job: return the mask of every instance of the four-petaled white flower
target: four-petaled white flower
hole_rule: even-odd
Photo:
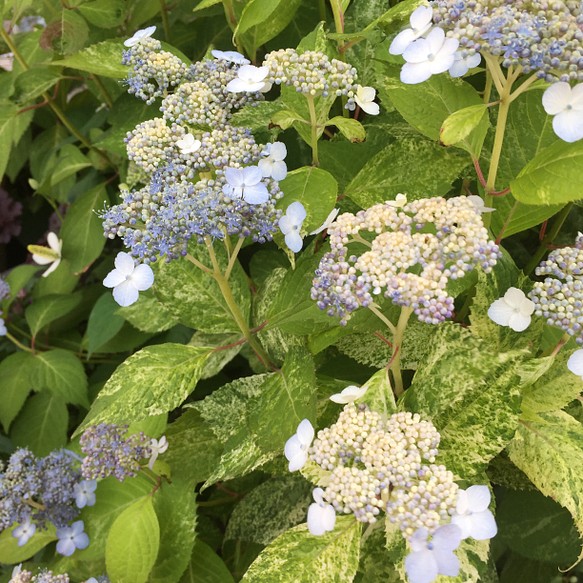
[[[18,539],[18,546],[24,546],[32,537],[35,533],[36,529],[36,525],[32,523],[30,517],[27,517],[27,519],[12,531],[12,536]]]
[[[295,434],[287,440],[284,450],[285,456],[289,462],[288,468],[291,473],[302,468],[308,460],[308,450],[314,438],[315,432],[313,427],[308,419],[304,419],[300,423]]]
[[[407,61],[401,70],[400,78],[403,83],[410,84],[416,84],[427,80],[433,75],[445,72],[454,64],[454,55],[458,48],[460,42],[456,39],[446,38],[443,28],[436,27],[431,30],[426,38],[419,38],[407,47],[402,56]]]
[[[0,336],[5,336],[7,333],[8,332],[6,327],[5,322],[3,318],[0,318]]]
[[[451,66],[448,71],[451,77],[461,77],[466,74],[469,70],[478,66],[481,61],[481,57],[480,53],[475,53],[472,55],[468,54],[464,56],[461,51],[457,51],[454,55],[454,62]]]
[[[429,31],[432,25],[433,9],[428,6],[420,6],[410,15],[410,23],[411,27],[400,32],[393,40],[389,48],[389,52],[394,55],[400,55],[416,40]]]
[[[200,140],[196,139],[194,135],[190,133],[186,133],[184,137],[177,141],[176,144],[180,150],[182,154],[188,154],[193,153],[200,149],[202,144]]]
[[[265,184],[261,182],[263,175],[258,166],[250,166],[243,168],[225,168],[225,177],[228,183],[223,186],[223,193],[231,198],[243,199],[249,204],[264,204],[269,198],[269,193]]]
[[[287,149],[284,143],[280,142],[275,142],[267,145],[261,154],[266,157],[258,161],[258,166],[262,172],[263,177],[271,177],[279,182],[287,176],[287,166],[284,160],[287,155]]]
[[[77,507],[81,509],[87,506],[94,506],[96,499],[95,491],[97,486],[97,480],[84,480],[74,486],[75,502]]]
[[[137,31],[136,31],[132,37],[124,41],[124,46],[129,47],[133,47],[144,39],[152,36],[156,30],[156,26],[151,26]]]
[[[497,324],[508,327],[517,332],[523,331],[530,325],[532,312],[533,314],[535,307],[533,302],[525,296],[524,292],[514,287],[510,287],[503,297],[493,302],[488,310],[488,316]]]
[[[497,534],[497,526],[492,512],[488,509],[491,497],[488,487],[484,485],[474,485],[465,490],[458,490],[458,496],[456,508],[456,512],[452,517],[452,523],[458,526],[461,530],[463,539],[470,537],[476,540],[484,540],[492,538]]]
[[[311,535],[320,536],[334,529],[336,518],[336,514],[332,505],[326,503],[323,499],[324,491],[320,488],[315,488],[312,494],[315,502],[311,504],[308,509],[307,520],[307,525]]]
[[[461,529],[453,523],[439,527],[428,542],[428,531],[423,528],[417,530],[409,540],[412,551],[405,559],[405,569],[410,583],[431,583],[439,574],[454,577],[459,573],[459,560],[453,551],[458,547],[462,539]]]
[[[569,358],[567,364],[568,369],[574,374],[581,377],[583,381],[583,349],[577,349]]]
[[[309,235],[315,235],[329,228],[339,214],[339,209],[335,208],[329,214],[322,225],[315,230],[309,233]]]
[[[398,193],[395,198],[394,200],[386,201],[386,204],[394,208],[400,208],[404,207],[407,203],[407,196],[401,193]]]
[[[558,137],[567,142],[574,142],[583,138],[583,82],[573,87],[565,82],[557,82],[546,89],[543,95],[542,103],[546,113],[553,116],[553,130]]]
[[[264,81],[269,73],[269,68],[265,66],[260,67],[256,67],[252,65],[242,65],[237,72],[237,78],[231,80],[227,85],[227,91],[236,93],[245,92],[267,92],[271,87],[271,83]]]
[[[374,101],[376,95],[376,91],[373,87],[368,87],[358,86],[354,99],[358,106],[366,113],[370,115],[378,115],[380,111],[379,105],[376,103]]]
[[[47,237],[48,247],[33,245],[29,245],[28,249],[32,254],[32,258],[34,262],[40,265],[45,265],[52,264],[41,276],[46,277],[57,269],[61,261],[62,241],[54,232],[49,232]]]
[[[215,49],[211,51],[212,56],[217,59],[233,63],[239,65],[247,65],[251,62],[240,53],[236,51],[223,51]]]
[[[120,306],[125,307],[130,306],[138,300],[140,291],[144,291],[150,288],[154,281],[154,275],[152,270],[148,265],[144,264],[136,265],[132,256],[124,252],[120,252],[116,257],[114,263],[116,268],[108,273],[103,282],[104,287],[113,288],[113,295],[114,299]]]
[[[364,396],[367,391],[367,386],[359,387],[351,385],[342,390],[340,393],[337,393],[330,396],[330,400],[336,403],[341,404],[347,404],[355,401],[359,399]]]
[[[495,211],[497,209],[490,207],[486,207],[483,200],[480,196],[476,195],[469,195],[467,198],[472,202],[474,206],[476,211],[480,214],[491,212]]]
[[[281,231],[285,237],[285,242],[287,246],[292,252],[297,253],[302,249],[303,243],[303,239],[300,233],[303,222],[306,217],[306,210],[301,202],[295,201],[288,206],[286,210],[286,214],[281,217],[278,222]]]
[[[168,450],[168,444],[167,440],[165,436],[161,436],[159,440],[155,439],[151,439],[150,444],[151,455],[148,464],[149,469],[152,470],[158,456]]]
[[[76,549],[84,550],[89,544],[89,540],[88,536],[84,531],[84,521],[76,521],[71,526],[59,528],[56,530],[56,534],[58,541],[56,547],[57,552],[65,556],[71,556]]]

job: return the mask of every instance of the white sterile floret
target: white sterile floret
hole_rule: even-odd
[[[265,203],[269,198],[269,192],[265,184],[261,182],[263,175],[258,166],[250,166],[243,168],[225,168],[225,177],[228,183],[223,186],[223,193],[231,198],[242,199],[251,205]]]
[[[416,84],[427,80],[433,75],[445,72],[454,64],[454,55],[458,48],[460,42],[456,39],[446,37],[443,28],[433,28],[426,38],[420,38],[407,47],[402,56],[407,61],[401,70],[400,78],[403,83],[410,84]]]
[[[567,364],[568,369],[574,374],[581,377],[583,381],[583,349],[579,349],[574,352],[569,358]]]
[[[469,195],[467,198],[472,202],[477,212],[481,214],[488,212],[492,212],[497,209],[490,207],[486,207],[483,200],[480,196],[476,195]]]
[[[49,232],[47,238],[49,248],[46,247],[33,245],[29,246],[29,250],[32,251],[32,258],[34,262],[40,265],[45,265],[52,264],[41,276],[46,277],[57,269],[61,261],[62,241],[54,232]]]
[[[309,235],[314,235],[318,234],[326,229],[328,229],[334,221],[338,215],[340,209],[334,208],[329,214],[322,225],[315,230],[309,233]]]
[[[18,546],[24,546],[32,537],[35,533],[36,529],[36,525],[32,523],[30,517],[27,517],[27,519],[12,531],[12,536],[18,540]]]
[[[455,513],[452,517],[452,523],[458,526],[462,532],[462,538],[466,538],[470,537],[476,540],[484,540],[493,538],[497,533],[497,526],[492,512],[488,509],[491,498],[490,492],[487,486],[483,485],[470,486],[467,490],[458,490],[458,496]]]
[[[400,32],[393,40],[389,48],[389,52],[394,55],[400,55],[406,50],[409,45],[429,31],[432,25],[433,9],[428,6],[420,6],[410,15],[410,23],[411,27]]]
[[[308,450],[314,438],[315,434],[314,428],[308,419],[304,419],[300,423],[295,434],[287,440],[284,449],[284,454],[289,462],[288,468],[291,473],[302,468],[308,460]]]
[[[150,444],[151,455],[148,464],[149,469],[152,470],[158,456],[168,450],[168,444],[167,440],[165,436],[161,436],[159,440],[155,439],[151,439]]]
[[[428,531],[424,528],[418,529],[409,540],[412,551],[405,559],[405,569],[410,583],[430,583],[440,575],[454,577],[458,575],[459,569],[459,560],[453,551],[458,547],[462,539],[460,528],[453,524],[448,524],[437,529],[433,534],[430,541],[428,541]]]
[[[237,78],[230,81],[227,85],[227,91],[235,93],[246,92],[251,92],[266,91],[266,85],[272,86],[267,82],[265,80],[269,73],[269,68],[265,66],[260,67],[256,67],[252,65],[242,65],[237,72]]]
[[[286,210],[286,214],[281,217],[278,222],[281,231],[285,237],[285,242],[287,246],[292,252],[296,253],[300,251],[303,245],[303,239],[300,233],[303,222],[306,217],[306,210],[301,202],[295,201],[288,206]]]
[[[469,70],[478,66],[481,61],[481,57],[480,53],[475,53],[472,55],[468,54],[464,56],[462,52],[458,51],[454,55],[454,62],[451,66],[448,71],[451,77],[461,77],[466,74]]]
[[[120,306],[125,307],[130,306],[138,300],[140,291],[144,291],[148,289],[153,285],[154,279],[154,275],[152,270],[148,265],[144,264],[136,265],[132,256],[124,252],[120,252],[116,257],[114,263],[116,268],[108,273],[103,282],[104,287],[113,288],[113,295],[114,299]]]
[[[330,396],[330,400],[336,403],[341,404],[347,404],[355,401],[359,399],[364,396],[367,391],[367,386],[359,387],[351,385],[342,390],[340,393],[337,393]]]
[[[212,56],[220,60],[233,63],[239,65],[247,65],[251,62],[240,53],[236,51],[223,51],[215,49],[211,51]]]
[[[152,26],[136,31],[132,37],[124,41],[124,46],[129,47],[133,47],[144,39],[151,37],[156,30],[156,26]]]
[[[279,182],[287,176],[287,166],[284,160],[287,155],[287,149],[284,143],[280,142],[268,143],[260,154],[265,157],[258,162],[258,166],[262,172],[263,177],[271,177]]]
[[[573,87],[565,82],[558,82],[545,89],[542,100],[543,106],[547,114],[554,116],[553,121],[553,130],[558,137],[567,142],[574,142],[583,138],[583,82]]]
[[[196,139],[194,135],[190,133],[186,133],[183,137],[175,143],[183,154],[188,154],[193,153],[200,149],[202,144],[200,140]]]
[[[323,497],[324,491],[320,488],[315,488],[312,495],[315,502],[310,505],[308,509],[307,522],[308,529],[312,535],[320,536],[334,529],[336,518],[336,514],[332,505],[324,502]]]
[[[517,332],[523,331],[530,325],[531,317],[536,305],[529,299],[525,295],[523,291],[514,287],[510,287],[503,297],[493,302],[488,310],[488,316],[497,324],[508,327]]]
[[[404,207],[407,203],[407,196],[401,193],[398,193],[395,198],[394,200],[386,201],[386,204],[394,208],[400,208]]]
[[[368,87],[358,86],[356,92],[354,99],[357,104],[364,112],[370,115],[378,115],[380,111],[379,105],[376,103],[374,101],[376,95],[376,91],[373,87]]]

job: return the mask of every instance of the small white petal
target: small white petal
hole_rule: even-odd
[[[281,142],[273,142],[269,150],[269,156],[275,161],[282,161],[286,158],[287,154],[287,149],[285,144]]]
[[[225,177],[230,186],[237,187],[242,187],[245,183],[245,179],[244,174],[242,169],[228,167],[225,170]]]
[[[312,503],[308,509],[307,522],[308,528],[311,534],[316,536],[320,536],[328,532],[333,530],[336,519],[336,515],[332,506],[329,504],[322,506],[316,503]]]
[[[322,225],[315,230],[309,233],[311,235],[315,235],[330,227],[330,226],[335,220],[339,213],[339,209],[336,208],[331,211]]]
[[[553,119],[553,129],[556,135],[564,141],[570,143],[577,141],[583,138],[583,111],[574,109],[559,112]]]
[[[341,404],[347,404],[355,401],[363,397],[367,391],[367,387],[348,386],[339,393],[330,396],[330,400],[336,403]]]
[[[459,559],[452,551],[446,550],[435,549],[433,553],[438,569],[438,574],[456,578],[459,572]]]
[[[300,469],[306,464],[308,456],[307,452],[301,451],[294,456],[294,457],[289,460],[288,468],[290,472],[298,471]]]
[[[438,576],[438,568],[437,563],[432,552],[426,549],[425,550],[415,551],[406,556],[404,564],[409,583],[430,583]]]
[[[269,192],[265,184],[261,183],[249,186],[245,186],[243,193],[243,197],[245,201],[249,204],[262,204],[266,202],[269,198]],[[257,168],[258,169],[261,175],[261,171]]]
[[[402,68],[400,74],[400,81],[406,84],[416,84],[424,82],[432,76],[431,68],[428,62],[414,63],[405,63]]]
[[[153,285],[154,279],[154,274],[150,266],[145,264],[137,265],[132,274],[131,279],[132,282],[138,291],[144,291],[148,289]]]
[[[389,48],[389,53],[395,55],[401,55],[418,37],[415,32],[415,31],[410,28],[407,28],[399,33],[393,40]]]
[[[286,442],[284,448],[284,454],[286,458],[290,461],[298,455],[302,450],[302,444],[297,435],[295,434],[289,438]]]
[[[531,322],[531,317],[522,313],[518,313],[514,312],[511,316],[508,322],[508,326],[513,330],[517,332],[521,332],[528,328]]]
[[[46,277],[56,270],[59,265],[61,261],[60,257],[59,259],[55,260],[52,264],[42,275],[42,277]]]
[[[414,64],[426,62],[430,53],[432,53],[431,46],[428,38],[422,38],[411,43],[403,53],[403,57],[407,63],[411,63]],[[437,31],[443,30],[439,28],[431,32],[430,35]]]
[[[112,288],[122,283],[126,280],[126,276],[122,274],[119,270],[115,269],[108,273],[103,282],[103,285],[108,288]]]
[[[567,364],[568,369],[575,375],[583,377],[583,349],[577,349],[569,358]]]
[[[116,302],[122,307],[126,307],[131,305],[137,301],[139,297],[139,293],[138,291],[131,281],[125,281],[113,288],[113,297]]]
[[[306,212],[305,208],[302,203],[298,201],[294,201],[287,207],[286,211],[286,215],[297,225],[301,225],[306,217]]]
[[[491,496],[489,488],[484,485],[473,485],[466,490],[466,494],[469,508],[473,512],[481,512],[487,510],[490,504]]]
[[[126,276],[131,275],[135,267],[135,263],[133,257],[129,254],[125,252],[119,252],[116,257],[114,261],[115,268],[122,274]]]
[[[497,533],[497,526],[493,515],[490,510],[484,510],[486,511],[474,513],[469,516],[469,536],[477,540],[485,540],[493,538]]]
[[[284,238],[286,246],[294,253],[300,252],[303,246],[303,241],[302,237],[296,231],[286,234]]]
[[[324,491],[321,487],[317,487],[312,491],[312,496],[315,502],[319,504],[324,504],[323,495],[324,495]]]
[[[287,174],[287,164],[283,161],[275,161],[272,165],[271,177],[275,180],[280,181],[286,178]]]
[[[433,533],[432,540],[433,545],[435,549],[454,551],[453,550],[457,549],[462,539],[461,530],[456,526],[452,524],[447,524],[440,527]]]
[[[559,82],[553,84],[545,90],[542,99],[543,107],[548,115],[555,115],[565,110],[570,103],[572,90],[569,84],[565,82]]]
[[[306,446],[309,446],[313,440],[315,435],[315,430],[311,423],[308,419],[304,419],[299,423],[297,430],[297,435],[301,443]]]
[[[251,62],[247,59],[240,53],[236,51],[230,51],[212,50],[211,52],[212,56],[218,59],[237,64],[241,65],[245,65]]]
[[[54,232],[49,232],[47,236],[47,240],[50,248],[58,254],[60,255],[61,253],[62,246],[62,242]]]
[[[510,319],[514,312],[513,310],[506,302],[502,297],[492,303],[489,308],[487,313],[491,320],[492,320],[497,324],[503,326],[508,326]]]
[[[410,17],[410,23],[413,29],[417,31],[424,31],[431,25],[433,16],[433,9],[429,6],[418,6],[412,13]]]
[[[36,254],[32,254],[32,258],[34,262],[40,265],[46,265],[55,261],[55,259],[50,257],[46,257],[41,255]]]

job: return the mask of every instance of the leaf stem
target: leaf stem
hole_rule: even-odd
[[[367,307],[372,311],[389,329],[393,335],[393,338],[396,333],[396,328],[380,310],[378,305],[372,303]]]
[[[228,280],[236,261],[239,252],[242,246],[244,241],[244,237],[239,237],[239,238],[235,246],[230,255],[229,262],[225,271],[225,278]]]
[[[401,369],[401,358],[403,338],[409,318],[413,312],[413,308],[407,307],[402,307],[400,315],[393,338],[394,352],[389,366],[393,379],[394,392],[397,399],[404,391]]]
[[[34,351],[29,347],[23,344],[12,335],[11,333],[7,332],[4,336],[9,340],[16,346],[22,350],[23,350],[30,353],[34,353]]]
[[[314,97],[311,95],[307,95],[306,98],[307,99],[310,117],[311,131],[312,164],[314,166],[319,166],[318,149],[318,122],[315,107]]]

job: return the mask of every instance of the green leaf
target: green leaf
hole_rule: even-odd
[[[25,104],[34,100],[46,91],[52,88],[61,78],[61,72],[44,67],[38,66],[30,69],[20,74],[16,80],[15,85],[16,96],[19,103]]]
[[[201,379],[205,379],[210,378],[221,372],[226,365],[240,352],[243,347],[241,341],[241,334],[208,334],[200,332],[195,332],[188,344],[192,346],[198,346],[213,347],[214,349],[205,363],[203,371],[201,375]]]
[[[115,336],[120,331],[124,324],[125,320],[118,313],[119,306],[113,298],[111,292],[107,291],[96,302],[89,316],[86,333],[87,343],[87,349],[89,354],[95,352],[104,344]]]
[[[12,531],[18,526],[16,525],[12,528],[7,528],[0,533],[0,562],[9,565],[21,563],[29,559],[50,543],[57,540],[56,534],[56,530],[53,524],[49,522],[45,530],[37,529],[34,534],[24,546],[18,546],[18,539],[12,535]]]
[[[271,122],[285,130],[289,128],[296,122],[306,122],[300,115],[295,112],[288,110],[279,110],[271,116]]]
[[[213,6],[221,3],[221,0],[202,0],[193,8],[193,12],[196,12]]]
[[[562,141],[558,141],[540,152],[524,167],[515,180],[509,184],[514,197],[520,202],[533,205],[545,205],[570,202],[581,198],[581,193],[572,187],[580,177],[579,170],[583,164],[583,143],[581,140],[570,144]]]
[[[186,571],[181,578],[179,583],[234,583],[234,580],[222,559],[204,542],[199,537],[195,543],[192,554],[192,559]]]
[[[66,403],[78,405],[88,408],[89,404],[87,393],[87,380],[83,366],[75,354],[63,349],[51,349],[53,350],[35,354],[30,373],[31,382],[35,389],[47,389]]]
[[[36,299],[26,310],[25,317],[33,336],[37,335],[39,331],[52,322],[64,316],[72,311],[81,301],[81,293],[65,295],[52,294]]]
[[[277,208],[285,209],[293,202],[297,201],[301,202],[306,210],[307,215],[302,229],[308,232],[320,227],[334,207],[336,203],[338,191],[338,184],[332,175],[326,171],[315,167],[302,167],[288,173],[285,179],[280,182],[280,187],[285,196],[277,202]]]
[[[335,583],[352,581],[358,568],[360,536],[360,525],[352,516],[338,517],[334,530],[322,536],[315,537],[308,532],[305,525],[295,527],[282,534],[263,550],[243,577],[242,583],[272,583],[276,580],[280,583]]]
[[[178,319],[171,315],[161,302],[156,299],[150,292],[140,293],[138,301],[128,307],[119,308],[117,305],[117,313],[133,326],[139,330],[145,332],[158,333],[170,329],[178,323]]]
[[[240,127],[245,127],[254,131],[265,130],[271,122],[276,123],[274,119],[279,111],[284,107],[280,101],[262,101],[247,105],[238,111],[234,113],[230,119],[230,124]],[[292,115],[296,115],[292,112],[288,112]]]
[[[156,559],[160,543],[160,529],[157,517],[154,510],[151,496],[146,496],[135,502],[121,513],[113,524],[107,538],[105,558],[108,576],[113,580],[128,583],[146,583]]]
[[[194,389],[199,379],[205,361],[209,353],[209,349],[168,343],[144,348],[131,356],[118,367],[100,392],[90,411],[77,432],[90,425],[101,423],[127,423],[170,411],[179,406]]]
[[[55,186],[67,178],[74,175],[81,170],[92,165],[89,159],[83,154],[79,148],[71,144],[65,144],[60,150],[57,159],[56,164],[46,182],[41,184],[38,190],[42,192]]]
[[[366,136],[366,132],[364,127],[361,123],[354,119],[340,116],[335,116],[329,120],[329,121],[326,125],[335,125],[347,139],[352,142],[361,142],[365,140]]]
[[[397,69],[390,69],[391,77],[385,79],[387,91],[392,103],[407,122],[423,134],[432,140],[439,141],[441,128],[446,119],[452,114],[469,106],[483,105],[482,99],[476,89],[466,82],[460,79],[454,79],[447,75],[435,75],[422,84],[409,85],[396,81],[399,74]],[[474,157],[479,157],[488,126],[488,121],[485,116],[469,137],[465,138],[457,145],[470,153]]]
[[[10,104],[0,104],[0,177],[4,175],[9,158],[13,143],[14,129],[16,122],[16,117],[18,114],[18,107],[14,104],[8,103]]]
[[[154,292],[166,309],[184,325],[209,333],[241,332],[214,278],[204,272],[184,258],[154,265],[156,276]],[[240,265],[236,263],[229,280],[233,294],[244,317],[248,319],[251,301],[246,276]],[[206,249],[192,241],[189,247],[189,253],[199,261],[210,266],[211,262]],[[214,250],[223,273],[227,265],[227,256],[220,241]]]
[[[312,500],[311,492],[312,488],[304,479],[296,476],[291,475],[285,477],[268,480],[251,491],[245,497],[235,508],[230,518],[225,535],[225,540],[237,539],[267,545],[286,530],[300,523],[305,521],[307,509]]]
[[[123,48],[122,41],[110,39],[90,46],[73,55],[61,60],[52,62],[51,65],[76,69],[110,78],[118,79],[122,79],[126,77],[128,72],[128,67],[121,64]]]
[[[544,497],[539,491],[528,491],[518,492],[509,490],[504,492],[496,511],[496,519],[499,529],[499,537],[507,544],[509,548],[525,557],[535,560],[542,561],[564,566],[569,565],[576,561],[580,548],[578,541],[579,536],[573,524],[573,520],[567,511],[554,501]]]
[[[583,440],[583,426],[566,412],[556,411],[540,413],[540,421],[522,421],[514,438],[508,446],[509,457],[514,464],[525,473],[532,482],[545,496],[549,496],[569,511],[580,534],[583,535],[583,500],[581,493],[583,486],[583,451],[581,447]]]
[[[487,104],[478,104],[461,109],[451,114],[444,120],[440,132],[440,140],[444,145],[449,146],[456,144],[464,139],[479,125],[488,109]]]
[[[7,434],[10,425],[24,404],[32,387],[30,380],[30,367],[34,357],[30,352],[17,352],[9,355],[0,362],[0,378],[2,378],[2,389],[0,392],[0,421]]]
[[[468,479],[482,472],[489,461],[504,449],[516,430],[520,409],[520,394],[521,378],[519,372],[522,355],[516,351],[500,354],[491,351],[487,344],[472,336],[468,330],[451,324],[442,324],[433,338],[433,349],[425,361],[419,365],[412,384],[404,395],[399,408],[419,413],[425,418],[431,419],[441,434],[439,458],[449,469],[461,477]]]
[[[305,348],[291,348],[286,357],[281,371],[268,376],[261,386],[261,394],[257,403],[252,405],[249,417],[249,427],[257,436],[257,444],[266,452],[282,452],[286,440],[295,433],[298,425],[305,418],[315,420],[315,406],[314,397],[316,386],[314,364],[311,356]]]
[[[79,5],[79,12],[86,18],[88,22],[98,27],[108,29],[116,27],[120,25],[124,22],[125,14],[125,4],[124,0],[93,0]]]
[[[42,391],[29,399],[15,420],[12,427],[11,436],[15,445],[30,448],[37,456],[43,456],[60,447],[64,446],[67,442],[68,411],[65,402],[59,397],[48,391]]]
[[[195,494],[190,484],[173,480],[172,484],[165,484],[154,498],[154,506],[160,526],[160,546],[155,564],[148,578],[149,583],[175,583],[184,572],[189,565],[195,539],[196,513]]]
[[[446,194],[451,188],[453,181],[457,179],[468,163],[467,158],[455,150],[446,149],[420,136],[411,135],[388,145],[370,159],[346,187],[345,193],[362,208],[368,208],[373,205],[392,199],[399,193],[407,194],[410,200]]]
[[[95,505],[84,509],[83,516],[86,532],[88,532],[92,543],[84,550],[75,552],[76,558],[82,561],[104,560],[107,536],[116,519],[138,499],[141,499],[151,491],[153,483],[142,474],[132,478],[126,478],[122,483],[112,476],[99,481],[97,487]]]
[[[397,407],[394,399],[394,395],[388,373],[388,369],[384,367],[372,376],[363,386],[368,389],[362,401],[367,403],[372,409],[386,415],[390,415],[396,412]]]
[[[44,31],[45,37],[59,53],[66,55],[71,55],[82,49],[89,35],[89,29],[86,21],[80,14],[68,9],[62,9],[59,20],[50,23]]]
[[[8,298],[3,301],[3,303],[7,303],[6,307],[11,304],[18,294],[27,284],[39,269],[39,267],[35,265],[19,265],[10,271],[4,279],[10,285],[10,294]]]
[[[166,432],[169,447],[164,459],[170,466],[172,470],[172,476],[195,484],[204,481],[212,474],[220,459],[223,450],[222,445],[209,425],[196,410],[188,409],[174,422],[168,425]]]
[[[234,32],[234,37],[242,42],[251,54],[255,54],[257,48],[274,38],[290,23],[302,0],[251,0],[245,5]]]

